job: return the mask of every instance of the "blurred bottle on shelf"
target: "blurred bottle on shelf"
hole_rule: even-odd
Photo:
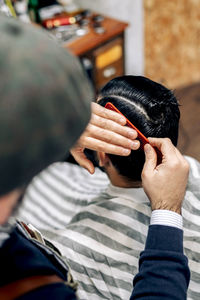
[[[30,23],[30,18],[28,12],[28,4],[26,0],[16,0],[14,3],[14,7],[17,17],[22,21],[26,23]]]
[[[42,23],[43,20],[50,18],[63,12],[63,7],[55,0],[29,0],[28,3],[28,9],[31,21],[37,23]]]
[[[39,0],[29,0],[28,3],[28,8],[29,16],[31,21],[36,23],[40,23],[39,12]]]

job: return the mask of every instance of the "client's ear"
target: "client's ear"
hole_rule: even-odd
[[[99,166],[101,167],[105,167],[109,165],[110,161],[109,157],[106,153],[102,152],[97,152],[97,156],[99,161]]]

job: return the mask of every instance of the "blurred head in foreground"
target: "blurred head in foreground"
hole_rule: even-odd
[[[0,87],[0,224],[4,223],[20,197],[24,188],[35,175],[52,163],[63,159],[67,152],[81,134],[90,119],[90,101],[93,96],[88,82],[77,59],[59,46],[47,36],[46,32],[30,25],[21,23],[14,19],[0,16],[0,35],[1,39],[0,52],[0,72],[1,76]]]

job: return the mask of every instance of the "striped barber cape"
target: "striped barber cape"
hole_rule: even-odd
[[[93,176],[76,165],[65,164],[54,164],[34,179],[27,192],[23,206],[19,212],[19,218],[40,228],[45,236],[52,241],[60,250],[71,270],[72,275],[79,284],[78,295],[79,299],[128,299],[131,293],[133,277],[137,272],[139,254],[144,248],[151,213],[150,204],[142,188],[126,189],[112,186],[104,173],[97,169]],[[188,256],[191,273],[191,280],[188,292],[188,300],[195,299],[200,299],[200,163],[190,157],[186,157],[190,165],[190,172],[187,189],[182,209],[184,232],[184,252]]]

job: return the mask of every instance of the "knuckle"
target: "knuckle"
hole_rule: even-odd
[[[165,143],[171,143],[171,140],[167,137],[168,138],[164,138]]]
[[[99,115],[94,114],[93,113],[90,121],[90,124],[95,124],[93,125],[99,124],[99,123],[101,119],[101,117],[97,116]]]
[[[190,167],[188,162],[184,159],[175,159],[170,163],[169,164],[169,165],[173,171],[174,169],[175,171],[179,169],[180,170],[181,168],[184,172],[188,171],[189,173],[189,167]]]
[[[107,141],[107,142],[111,144],[112,142],[112,136],[109,136],[108,134]]]
[[[97,103],[93,102],[91,103],[92,113],[96,115],[96,113],[101,113],[102,109],[102,107]]]
[[[100,152],[104,152],[105,150],[105,149],[104,145],[100,144],[99,145],[98,147]]]
[[[107,125],[108,121],[109,120],[103,119],[105,118],[102,118],[99,123],[99,125],[100,127],[105,129]]]
[[[141,175],[142,179],[146,179],[148,176],[148,175],[145,169],[143,169]]]
[[[175,170],[180,168],[180,164],[178,160],[176,159],[173,160],[168,162],[168,168],[172,170],[172,171],[176,171]]]
[[[145,171],[143,170],[141,174],[141,177],[144,179],[146,175]]]
[[[107,108],[101,107],[101,114],[102,118],[108,118],[108,117],[111,113],[110,114],[110,110],[105,109]]]
[[[97,137],[102,137],[103,139],[104,135],[104,129],[103,129],[99,127],[95,126],[93,129],[92,134],[92,136]]]
[[[178,160],[174,160],[173,163],[170,164],[172,169],[176,170],[176,169],[180,168],[180,162]]]
[[[86,127],[84,134],[88,133],[92,131],[93,126],[94,125],[90,124]]]
[[[184,170],[189,172],[190,166],[188,162],[186,162],[188,161],[184,159],[183,162],[183,166]]]

